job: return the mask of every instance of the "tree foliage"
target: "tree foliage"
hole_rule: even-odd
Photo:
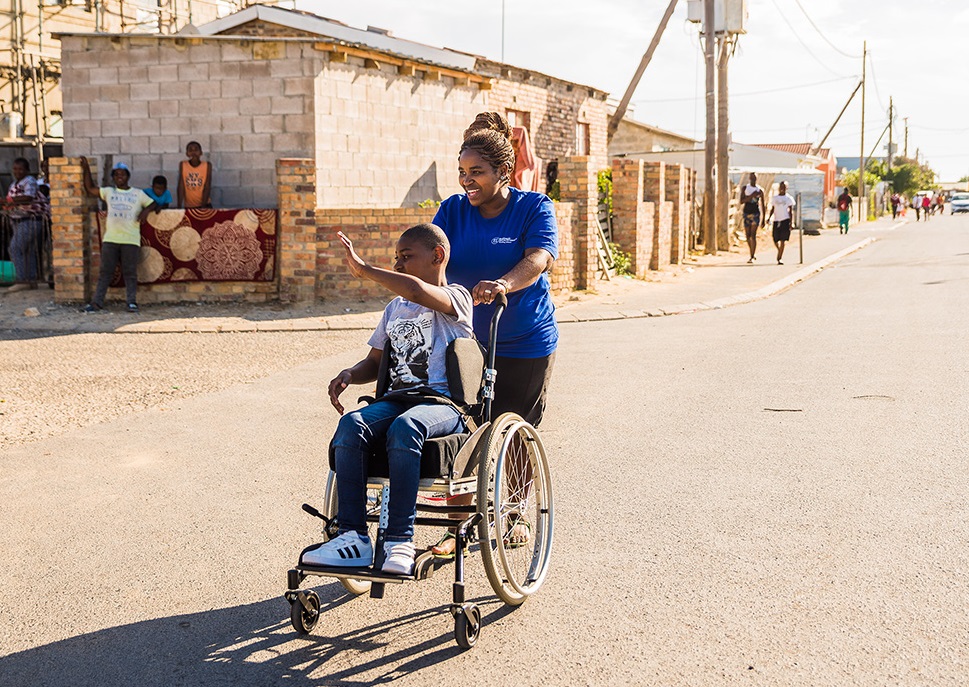
[[[920,190],[934,188],[936,173],[927,165],[920,165],[914,160],[902,157],[893,159],[894,164],[890,170],[886,170],[884,178],[892,183],[893,190],[908,197]]]

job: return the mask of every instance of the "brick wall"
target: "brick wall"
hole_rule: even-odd
[[[644,200],[652,202],[654,206],[654,235],[652,256],[650,262],[650,269],[661,270],[665,267],[669,266],[671,258],[671,243],[672,203],[666,201],[667,173],[667,166],[665,162],[644,161]]]
[[[588,156],[565,157],[559,161],[559,177],[562,201],[574,203],[572,240],[574,265],[572,270],[575,276],[574,289],[594,289],[597,281],[598,261],[597,255],[598,225],[598,206],[597,169],[595,162]]]
[[[576,208],[573,203],[563,202],[556,202],[554,207],[559,233],[559,255],[554,264],[550,276],[550,287],[553,292],[571,291],[577,288],[577,262],[575,250],[575,222]]]
[[[91,277],[92,263],[90,212],[96,208],[96,199],[87,196],[83,187],[80,160],[75,158],[51,158],[49,162],[51,189],[51,215],[53,230],[52,261],[55,286],[55,302],[77,303],[87,301],[93,290]]]
[[[279,240],[278,259],[279,299],[284,302],[305,302],[314,300],[316,281],[316,261],[317,245],[315,207],[316,192],[315,163],[314,159],[281,159],[276,162],[277,191],[279,214]]]
[[[607,113],[604,93],[592,88],[563,81],[545,75],[478,60],[483,69],[492,69],[501,73],[488,95],[488,108],[505,114],[508,109],[527,112],[529,120],[529,133],[536,155],[545,163],[553,159],[560,160],[576,154],[576,122],[589,124],[589,156],[594,169],[601,170],[608,166],[607,145]],[[539,190],[545,191],[544,175],[540,180]]]
[[[678,164],[667,164],[666,169],[666,200],[673,203],[671,218],[671,243],[670,262],[677,265],[684,261],[687,251],[687,239],[689,219],[689,198],[688,189],[690,170],[682,165]]]
[[[644,161],[635,159],[624,158],[613,160],[613,239],[623,252],[630,256],[632,273],[639,278],[643,278],[650,267],[653,251],[655,218],[653,204],[644,201]]]

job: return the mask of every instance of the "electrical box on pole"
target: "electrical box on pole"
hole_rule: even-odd
[[[747,0],[714,0],[714,33],[745,34],[748,14],[747,5]],[[688,12],[688,21],[702,24],[704,17],[704,0],[688,0],[687,6]]]

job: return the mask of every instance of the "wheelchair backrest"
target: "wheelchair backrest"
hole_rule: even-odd
[[[483,383],[483,373],[485,362],[484,349],[476,339],[468,338],[458,338],[450,342],[446,350],[446,375],[451,398],[457,405],[469,408],[480,402],[480,394]],[[389,367],[390,351],[390,341],[385,344],[378,373],[375,397],[379,398],[387,392],[390,381]]]

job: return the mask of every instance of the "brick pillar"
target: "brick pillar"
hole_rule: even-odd
[[[315,161],[311,159],[279,159],[276,163],[277,193],[279,213],[279,244],[277,269],[279,276],[279,296],[281,301],[292,303],[313,301],[315,296],[316,266],[316,184]]]
[[[90,298],[96,273],[92,273],[90,239],[92,232],[90,221],[91,213],[96,210],[96,199],[86,196],[79,158],[61,158],[49,158],[49,168],[51,185],[52,253],[52,264],[54,276],[54,301],[60,303],[84,302]]]
[[[643,278],[650,265],[653,249],[654,227],[654,211],[653,204],[644,202],[644,161],[624,158],[613,160],[613,241],[619,245],[621,250],[630,256],[632,273],[639,278]]]
[[[672,203],[666,200],[666,163],[645,161],[644,166],[644,199],[654,203],[654,235],[652,257],[650,263],[650,269],[661,270],[670,264],[671,240]]]
[[[575,285],[577,289],[590,289],[595,287],[597,281],[598,261],[597,253],[598,229],[598,196],[597,173],[588,156],[574,156],[559,160],[560,201],[575,203],[575,218],[574,229]]]
[[[674,264],[680,264],[684,261],[687,251],[688,211],[689,211],[688,203],[687,186],[690,173],[689,169],[679,164],[668,164],[666,168],[666,200],[673,203],[671,219],[671,248],[670,261]]]

